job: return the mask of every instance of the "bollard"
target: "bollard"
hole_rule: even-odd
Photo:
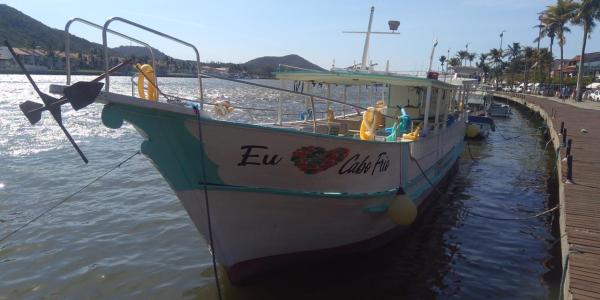
[[[560,130],[560,134],[563,134],[564,126],[564,121],[561,122]]]
[[[563,147],[566,146],[567,134],[567,128],[565,128],[564,127],[563,132],[562,139],[563,137],[562,144]]]
[[[571,155],[572,139],[568,139],[567,143],[566,154],[567,157]]]
[[[572,170],[573,172],[572,162],[573,158],[572,155],[568,155],[570,156],[567,156],[567,181],[572,182]]]

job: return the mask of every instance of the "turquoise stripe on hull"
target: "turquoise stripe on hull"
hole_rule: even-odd
[[[206,157],[202,159],[201,155],[203,146],[196,138],[189,133],[185,126],[186,121],[195,119],[195,117],[181,114],[118,104],[110,104],[105,106],[102,112],[102,120],[105,126],[115,129],[120,128],[125,120],[137,128],[146,139],[141,146],[142,153],[151,158],[155,166],[175,191],[198,189],[203,181],[215,184],[224,184],[218,175],[218,166]],[[204,160],[207,178],[204,180],[201,173],[201,164]]]

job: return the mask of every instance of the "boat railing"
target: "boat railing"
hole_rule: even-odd
[[[200,57],[199,52],[196,47],[192,44],[159,31],[145,26],[121,17],[114,17],[107,20],[104,24],[102,32],[103,45],[104,49],[104,61],[106,78],[105,79],[105,91],[110,92],[110,78],[108,70],[109,70],[109,52],[107,34],[110,24],[116,21],[124,23],[137,28],[157,35],[190,48],[194,51],[196,58],[196,67],[198,83],[198,92],[200,100],[200,110],[203,110],[204,102],[201,71],[200,64]]]
[[[153,66],[157,73],[153,51],[151,46],[144,42],[108,28],[114,22],[120,22],[137,28],[159,36],[190,48],[194,51],[196,58],[196,72],[198,83],[198,89],[199,101],[193,99],[192,101],[199,102],[200,110],[204,109],[204,99],[202,83],[202,76],[210,77],[268,89],[306,97],[305,105],[312,111],[312,119],[314,131],[316,130],[317,124],[315,105],[315,101],[326,101],[328,110],[331,103],[336,103],[342,105],[342,109],[348,106],[358,110],[368,110],[358,104],[353,104],[329,97],[276,87],[248,81],[202,72],[200,64],[200,57],[198,49],[192,44],[159,31],[145,26],[121,17],[114,17],[107,20],[103,26],[96,24],[80,18],[71,19],[67,24],[65,28],[66,35],[67,65],[67,81],[70,83],[70,36],[68,32],[71,24],[74,22],[80,22],[92,27],[102,29],[102,38],[104,51],[105,85],[105,91],[110,93],[110,75],[108,71],[110,66],[108,42],[107,32],[116,35],[128,40],[145,46],[151,54]],[[283,113],[281,97],[280,97],[277,110],[277,123],[281,124]],[[393,120],[398,120],[398,116],[382,115]],[[159,93],[158,85],[154,77],[150,82],[156,86]]]
[[[65,50],[66,72],[66,84],[69,85],[71,84],[71,80],[70,39],[70,34],[69,32],[71,24],[75,22],[79,22],[94,28],[101,30],[103,30],[103,26],[100,25],[81,18],[71,18],[65,26]],[[120,37],[139,44],[144,46],[149,51],[152,61],[152,66],[155,71],[156,69],[156,62],[154,54],[152,47],[148,44],[144,42],[134,38],[113,30],[106,30],[110,33]],[[157,87],[159,85],[156,83]]]

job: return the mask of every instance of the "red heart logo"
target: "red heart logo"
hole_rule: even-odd
[[[325,148],[317,146],[304,146],[294,151],[291,158],[295,166],[307,174],[316,174],[326,170],[336,165],[347,157],[349,153],[348,149],[339,147],[328,151]]]

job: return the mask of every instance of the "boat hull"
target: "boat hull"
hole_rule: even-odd
[[[400,235],[411,226],[394,223],[387,210],[392,200],[400,198],[409,198],[408,194],[387,193],[370,196],[350,198],[339,195],[305,195],[218,188],[208,188],[208,194],[213,232],[213,248],[217,259],[227,272],[229,280],[235,284],[242,284],[261,274],[301,262],[312,261],[326,257],[368,251],[384,245]],[[199,190],[176,193],[194,223],[203,236],[208,237],[204,191]],[[449,169],[434,183],[435,187],[424,190],[414,202],[420,214],[424,213],[426,206],[440,197],[436,190],[443,185],[456,168],[458,158],[454,157]]]
[[[465,137],[471,139],[480,139],[485,138],[489,135],[490,131],[495,131],[495,125],[493,119],[488,117],[480,116],[469,116],[465,133]]]
[[[369,249],[386,241],[396,232],[401,232],[414,220],[407,216],[420,213],[423,202],[446,176],[455,164],[464,147],[465,114],[417,141],[392,143],[363,141],[348,138],[213,120],[194,113],[192,109],[176,108],[158,103],[150,103],[122,95],[100,94],[106,104],[102,114],[103,123],[110,128],[118,128],[127,120],[146,138],[141,147],[142,153],[150,159],[176,193],[195,225],[205,238],[209,239],[206,204],[209,202],[214,252],[219,263],[226,268],[232,282],[241,282],[256,274],[303,258],[316,257],[326,253],[349,252],[353,249]],[[401,202],[404,206],[393,206]]]

